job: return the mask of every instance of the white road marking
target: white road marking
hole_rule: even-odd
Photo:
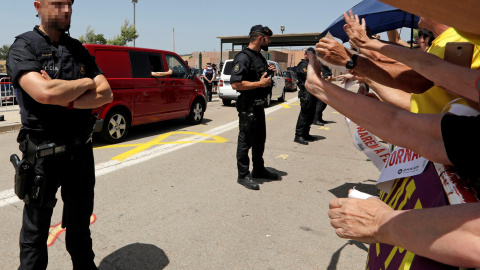
[[[195,142],[192,143],[180,144],[162,145],[157,147],[153,147],[148,150],[143,151],[129,158],[122,162],[113,160],[101,163],[95,166],[95,173],[96,177],[102,176],[127,167],[141,163],[188,146],[195,144]],[[2,207],[22,201],[15,195],[13,188],[8,190],[0,191],[0,207]],[[226,132],[238,127],[238,120],[236,120],[205,132],[205,134],[216,135]],[[182,141],[201,141],[209,139],[208,137],[197,135],[180,140]],[[266,115],[283,108],[285,108],[279,104],[264,111]],[[290,104],[298,100],[298,98],[294,98],[283,103]]]

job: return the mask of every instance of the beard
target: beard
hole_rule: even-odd
[[[262,45],[261,48],[262,50],[267,51],[268,51],[269,46],[267,45]]]

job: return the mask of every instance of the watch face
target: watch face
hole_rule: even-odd
[[[349,69],[353,69],[354,65],[353,61],[350,59],[346,64],[346,68]]]

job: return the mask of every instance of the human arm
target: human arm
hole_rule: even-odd
[[[80,109],[85,109],[96,108],[111,102],[113,101],[113,93],[108,82],[104,76],[105,75],[98,75],[93,79],[96,86],[96,90],[90,90],[86,92],[74,101],[73,108]]]
[[[395,30],[391,30],[387,31],[387,35],[390,42],[396,43],[400,45],[406,47],[407,47],[411,46],[400,38],[400,35],[397,29],[393,29]]]
[[[168,71],[164,72],[153,72],[152,70],[151,75],[151,76],[156,77],[163,77],[167,75],[171,75],[173,72],[170,68]]]
[[[395,145],[401,146],[412,150],[430,160],[438,163],[452,165],[451,161],[448,159],[442,137],[441,128],[441,122],[443,115],[439,114],[414,114],[394,106],[360,95],[345,90],[329,82],[324,81],[318,74],[320,74],[320,62],[313,54],[309,53],[309,62],[307,80],[305,85],[308,91],[349,118],[354,122],[368,130],[379,137]]]
[[[371,60],[365,57],[359,56],[357,59],[356,65],[353,70],[364,75],[365,76],[384,85],[412,93],[422,93],[432,87],[433,83],[406,65],[399,63],[384,63]],[[344,67],[351,57],[351,54],[343,45],[332,39],[322,38],[316,45],[316,50],[319,56],[324,60],[332,64]]]
[[[433,208],[410,210],[393,210],[388,205],[376,198],[363,199],[345,198],[331,200],[328,214],[331,219],[331,223],[339,237],[351,239],[369,243],[384,243],[401,247],[411,252],[446,264],[464,267],[480,267],[480,261],[480,213],[480,203],[471,203]]]
[[[85,109],[96,108],[108,103],[110,103],[113,99],[113,94],[111,90],[110,86],[104,75],[101,74],[96,76],[93,80],[96,86],[95,90],[89,90],[85,92],[79,97],[73,101],[71,101],[73,108],[81,109]],[[48,73],[42,70],[41,73],[43,78],[48,81],[52,80],[48,74]]]
[[[268,77],[266,71],[262,76],[260,80],[260,81],[253,82],[247,81],[243,81],[235,82],[231,83],[233,89],[240,91],[251,90],[258,88],[267,87],[271,85],[271,79],[272,78]]]
[[[398,46],[383,43],[376,40],[371,40],[361,31],[362,27],[355,19],[351,11],[344,13],[346,24],[344,28],[350,39],[356,46],[379,52],[384,55],[394,58],[399,61],[408,66],[423,76],[432,81],[437,85],[449,91],[467,98],[473,101],[479,101],[479,94],[476,88],[476,80],[480,75],[480,71],[464,67],[447,62],[434,55]]]
[[[67,106],[70,102],[75,100],[89,90],[93,90],[97,87],[93,79],[87,78],[69,81],[57,79],[45,79],[42,74],[34,71],[23,73],[18,80],[19,85],[28,93],[28,95],[38,102],[44,104]]]
[[[365,82],[380,98],[383,101],[398,107],[407,111],[410,111],[410,104],[411,94],[404,91],[386,86],[374,81],[370,80],[369,78],[365,78]]]

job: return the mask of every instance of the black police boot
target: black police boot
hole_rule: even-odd
[[[279,178],[278,174],[270,172],[264,168],[260,170],[257,170],[253,169],[251,174],[253,178],[259,178],[271,180],[278,180]]]
[[[298,144],[308,145],[308,143],[306,139],[304,137],[296,135],[294,139],[294,142],[300,143]]]
[[[251,175],[248,175],[244,177],[239,177],[237,180],[238,183],[244,186],[249,189],[255,190],[259,190],[260,189],[258,183],[253,180],[250,176]]]
[[[315,120],[313,123],[314,125],[323,126],[324,126],[324,123],[326,123],[319,120]]]
[[[307,141],[311,142],[316,141],[316,138],[309,134],[308,135],[304,135],[303,138]]]

